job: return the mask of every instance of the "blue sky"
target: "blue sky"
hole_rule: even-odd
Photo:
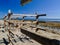
[[[41,17],[44,18],[60,18],[60,0],[31,0],[33,1],[23,6],[20,5],[20,0],[0,0],[0,18],[4,17],[5,14],[7,14],[8,10],[11,9],[13,13],[17,13],[21,14],[19,13],[27,14],[25,13],[30,14],[34,14],[36,11],[39,15],[40,14],[46,13],[48,15],[45,17]]]

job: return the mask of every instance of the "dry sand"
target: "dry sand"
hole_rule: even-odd
[[[40,35],[48,38],[51,38],[51,39],[57,39],[57,40],[60,40],[60,35],[57,34],[49,33],[50,32],[42,31],[42,30],[39,30],[38,32],[35,32],[35,30],[33,30],[31,31],[31,29],[29,28],[27,30],[36,34]],[[15,42],[13,42],[14,43],[14,45],[43,45],[37,42],[35,40],[32,39],[30,39],[32,42],[29,41],[28,40],[23,39],[24,42],[21,41],[21,40],[18,39],[18,37],[16,37],[17,42],[15,43]],[[7,31],[5,33],[2,32],[2,29],[0,30],[0,45],[6,45],[4,43],[1,43],[1,42],[5,42],[3,41],[3,38],[8,39],[7,34],[9,33]],[[18,35],[21,36],[22,33],[20,31],[18,31],[19,29],[17,29],[13,31],[15,35],[17,34]],[[0,24],[4,24],[4,21],[3,20],[0,20]],[[9,45],[11,45],[10,43]],[[32,42],[34,42],[32,43]],[[18,21],[17,21],[18,22]],[[25,26],[26,27],[26,26]]]

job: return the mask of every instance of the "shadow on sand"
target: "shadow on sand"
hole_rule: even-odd
[[[10,43],[4,38],[3,37],[4,44],[7,45]]]
[[[21,32],[26,35],[33,39],[39,43],[43,45],[60,45],[60,41],[54,39],[50,39],[45,37],[43,37],[39,35],[35,34],[23,29],[21,29]]]

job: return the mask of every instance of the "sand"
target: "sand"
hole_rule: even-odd
[[[15,39],[17,41],[16,43],[12,40],[13,43],[14,45],[43,45],[35,41],[36,40],[30,39],[30,41],[27,40],[25,39],[22,39],[24,42],[21,41],[21,40],[19,40],[19,38],[16,35],[18,35],[19,37],[21,37],[21,35],[24,35],[23,37],[25,36],[24,34],[21,33],[20,31],[21,30],[16,28],[14,30],[11,31],[14,33],[14,38],[13,39]],[[60,40],[60,35],[57,34],[54,34],[49,32],[46,32],[47,31],[39,30],[38,32],[35,32],[35,29],[34,30],[31,30],[31,28],[28,28],[29,27],[29,25],[28,26],[24,26],[29,31],[38,35],[40,35],[40,36],[46,37],[46,38],[50,38],[50,39],[57,39],[57,40]],[[4,41],[3,40],[4,37],[8,41],[8,37],[7,34],[9,34],[6,30],[5,32],[2,32],[2,30],[5,30],[3,28],[0,28],[0,45],[5,45]],[[0,25],[4,25],[4,21],[3,20],[0,20]],[[15,21],[19,23],[18,21]],[[8,45],[11,45],[10,43]],[[27,37],[29,38],[28,36],[26,36]],[[32,41],[31,43],[30,41]],[[2,44],[1,42],[3,42]],[[34,42],[32,43],[32,42]],[[23,27],[22,28],[23,28]]]

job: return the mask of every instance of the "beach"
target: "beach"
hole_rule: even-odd
[[[21,22],[22,23],[22,21],[19,21],[19,20],[12,20],[10,21],[11,23],[17,24],[18,26],[17,28],[15,27],[13,28],[12,26],[10,31],[13,32],[15,38],[12,38],[12,40],[15,45],[20,45],[21,44],[21,45],[25,45],[28,44],[28,45],[33,45],[34,44],[34,45],[43,45],[41,43],[39,43],[33,39],[29,39],[29,36],[26,35],[21,32],[21,30],[19,28],[21,27],[21,28],[26,29],[28,32],[31,32],[40,36],[42,36],[42,37],[48,38],[48,39],[56,39],[56,40],[60,40],[60,34],[58,33],[57,32],[59,32],[58,30],[57,32],[54,32],[54,30],[50,30],[50,28],[46,28],[46,27],[56,27],[57,28],[58,27],[59,28],[60,23],[51,23],[51,22],[48,22],[48,23],[39,23],[39,25],[37,27],[39,28],[42,28],[37,31],[37,32],[35,32],[35,28],[34,28],[31,30],[31,27],[30,27],[31,23],[34,23],[34,24],[31,25],[35,26],[35,22],[31,22],[31,21],[25,21],[25,23],[26,23],[24,26],[22,26],[23,27],[19,26]],[[5,43],[4,44],[3,37],[5,40],[7,40],[7,42],[10,42],[8,41],[8,36],[7,36],[9,33],[8,33],[8,29],[5,30],[5,28],[3,28],[4,27],[4,20],[0,20],[0,26],[1,28],[0,28],[0,39],[1,41],[0,41],[0,45],[4,45]],[[22,37],[23,39],[22,40],[23,40],[23,42],[21,40],[19,40],[19,37],[21,38]],[[25,39],[24,37],[26,37],[27,38],[28,37],[29,40]],[[15,39],[17,41],[16,43],[13,40]],[[8,24],[6,23],[6,25]],[[44,29],[43,31],[42,29]],[[18,35],[18,37],[16,35]],[[2,44],[1,42],[3,42]],[[23,35],[23,36],[20,36]],[[32,42],[29,41],[32,41]],[[28,24],[26,25],[26,24]],[[24,43],[24,42],[26,42]],[[34,42],[32,43],[32,42]],[[49,24],[49,25],[48,25]],[[7,27],[7,26],[6,26]],[[43,27],[44,26],[44,27]],[[59,30],[60,30],[60,29]],[[10,44],[10,43],[9,44]]]

